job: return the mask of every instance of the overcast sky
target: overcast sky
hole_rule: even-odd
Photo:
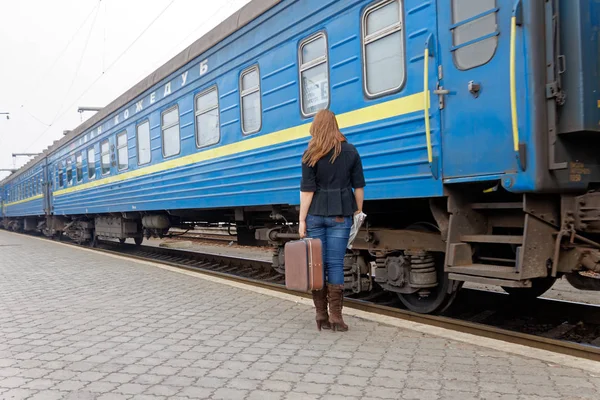
[[[13,168],[12,152],[40,152],[61,136],[63,131],[73,129],[94,113],[78,114],[78,106],[105,106],[136,83],[200,37],[249,1],[244,0],[0,0],[0,112],[10,112],[10,120],[0,114],[0,168]],[[16,168],[26,163],[28,158],[17,158]],[[0,180],[8,174],[0,172]]]

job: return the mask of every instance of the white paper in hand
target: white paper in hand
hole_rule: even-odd
[[[367,215],[361,212],[357,214],[355,214],[353,219],[353,223],[350,234],[348,243],[347,248],[350,249],[352,248],[352,244]]]

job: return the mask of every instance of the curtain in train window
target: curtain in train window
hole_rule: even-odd
[[[162,130],[163,152],[163,157],[168,157],[176,155],[180,153],[180,140],[179,117],[178,106],[169,109],[162,114]]]
[[[118,167],[119,171],[124,170],[128,168],[128,148],[127,135],[126,131],[121,133],[116,136],[117,148],[117,155]]]
[[[81,151],[76,157],[76,178],[77,182],[82,182],[83,180],[83,155]]]
[[[498,35],[496,0],[452,0],[452,12],[453,16],[452,24],[453,46],[454,62],[458,69],[465,70],[470,69],[484,64],[491,60],[496,50],[498,43]]]
[[[95,178],[96,173],[95,152],[94,148],[92,147],[87,150],[87,161],[88,173],[88,177],[90,180],[94,178]]]
[[[67,185],[72,185],[73,183],[73,168],[72,161],[71,157],[69,157],[66,162],[66,164],[67,172],[66,170],[67,176]]]
[[[145,121],[137,126],[136,130],[137,142],[137,149],[138,165],[142,165],[150,163],[151,159],[151,150],[150,129],[149,122]]]
[[[327,47],[326,35],[322,33],[318,34],[308,38],[300,43],[299,56],[301,91],[301,108],[303,116],[310,116],[315,114],[322,109],[326,109],[329,105],[329,93]]]
[[[399,0],[387,0],[376,4],[366,9],[362,19],[365,90],[368,96],[373,97],[390,93],[400,89],[405,79],[404,31],[403,29],[401,4]]]
[[[106,140],[105,141],[101,143],[101,171],[102,175],[105,175],[110,173],[110,147],[109,142],[110,141]]]
[[[196,133],[196,141],[198,147],[203,147],[218,143],[220,139],[219,112],[218,94],[217,87],[215,86],[201,93],[197,96],[195,101]]]
[[[242,132],[245,134],[249,134],[254,133],[260,130],[262,122],[261,97],[260,88],[260,76],[258,66],[254,66],[241,73],[240,83],[241,88],[240,92],[241,96],[241,106]]]

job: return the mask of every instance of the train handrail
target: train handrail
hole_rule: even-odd
[[[430,121],[430,102],[429,79],[429,57],[434,55],[434,43],[433,34],[430,34],[425,43],[424,58],[424,73],[423,106],[424,110],[425,126],[427,152],[428,160],[431,172],[434,178],[438,179],[437,157],[433,156]]]
[[[512,11],[511,22],[510,45],[510,89],[511,111],[511,118],[513,142],[513,146],[517,161],[521,170],[524,170],[524,166],[521,160],[519,141],[518,113],[517,106],[516,79],[516,31],[517,25],[522,25],[522,9],[521,0],[516,0]]]
[[[431,35],[427,41],[425,46],[424,55],[424,88],[423,93],[425,124],[426,137],[427,149],[428,161],[431,165],[433,161],[433,155],[431,137],[430,119],[429,106],[429,61],[430,51],[429,46]]]

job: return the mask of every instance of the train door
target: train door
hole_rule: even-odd
[[[437,0],[439,49],[438,87],[431,100],[439,100],[442,118],[443,173],[445,178],[500,174],[518,169],[517,161],[513,151],[510,105],[509,39],[512,9],[509,0]]]
[[[46,162],[43,167],[42,178],[43,207],[46,215],[50,215],[52,211],[52,200],[51,196],[52,192],[52,186],[53,178],[52,167],[47,164],[47,158]]]

